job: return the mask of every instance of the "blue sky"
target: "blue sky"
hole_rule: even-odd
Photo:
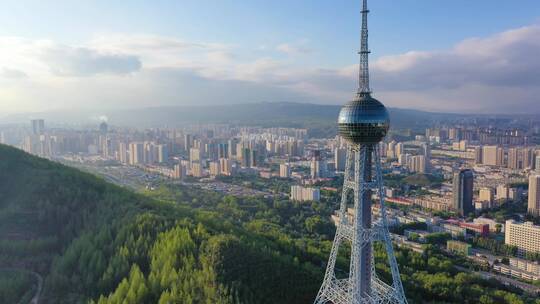
[[[12,53],[34,48],[46,48],[34,54],[39,62],[15,64],[7,50],[0,66],[6,78],[18,78],[25,90],[36,90],[31,96],[19,96],[20,86],[13,79],[0,81],[0,85],[12,93],[0,95],[0,110],[11,112],[22,110],[41,110],[39,103],[27,101],[41,95],[49,104],[52,99],[81,100],[74,103],[58,102],[53,105],[59,108],[70,106],[90,107],[94,105],[69,95],[79,90],[82,82],[93,82],[82,89],[95,90],[112,81],[124,89],[144,80],[150,82],[159,69],[181,69],[179,81],[184,81],[187,74],[196,71],[189,81],[231,81],[241,89],[241,83],[253,81],[248,89],[254,91],[242,100],[232,97],[231,102],[254,102],[280,99],[303,102],[342,103],[346,92],[353,90],[339,84],[340,78],[352,73],[357,57],[360,1],[303,1],[224,0],[142,1],[3,1],[0,13],[0,37],[4,37],[4,46],[12,46],[12,38],[18,39]],[[540,2],[536,0],[506,1],[493,0],[455,1],[429,0],[370,0],[370,45],[373,52],[372,62],[382,59],[403,60],[400,56],[412,51],[447,56],[457,45],[472,38],[489,39],[508,31],[534,27],[522,43],[535,38],[536,28],[540,22]],[[156,87],[147,86],[144,100],[130,101],[131,95],[92,96],[96,107],[109,106],[146,106],[157,101],[148,102]],[[390,105],[431,110],[449,110],[443,106],[425,101],[436,96],[434,92],[418,98],[425,100],[417,103],[394,100],[399,91],[385,83],[381,87],[382,95],[390,97]],[[185,85],[183,91],[170,87],[166,96],[155,95],[160,104],[175,104],[205,102]],[[163,53],[163,39],[195,45],[203,45],[211,64],[223,65],[210,73],[198,48],[180,52]],[[329,76],[326,70],[331,70],[340,77],[329,79],[338,85],[317,96],[304,96],[300,88],[313,92],[318,83]],[[135,41],[162,41],[152,46],[154,53],[132,47]],[[125,38],[127,43],[110,48],[111,41]],[[487,88],[481,88],[473,98],[486,98]],[[379,70],[390,73],[383,60],[379,68],[375,63],[374,74]],[[279,77],[289,82],[293,74],[296,82],[284,88]],[[257,96],[256,91],[259,86],[268,96]],[[441,60],[434,60],[423,63],[437,65]],[[123,100],[114,105],[107,101],[113,99]],[[223,77],[228,72],[242,76]],[[46,69],[54,75],[48,78],[44,74]],[[129,65],[115,72],[119,64]],[[377,75],[372,86],[377,91]],[[85,71],[73,71],[83,65]],[[384,78],[398,78],[396,73]],[[414,85],[406,89],[411,92],[416,89]],[[99,67],[89,67],[97,61]],[[306,71],[318,71],[317,76]],[[264,87],[269,80],[272,87]],[[113,67],[103,67],[111,62]]]
[[[354,0],[291,0],[238,0],[124,1],[61,1],[23,1],[3,1],[0,13],[0,35],[55,39],[68,43],[79,43],[96,33],[105,32],[145,33],[172,36],[191,41],[208,41],[238,44],[243,47],[255,46],[307,39],[312,47],[318,50],[329,64],[337,63],[346,64],[342,56],[359,47],[355,38],[358,34],[360,0]],[[482,37],[506,30],[540,22],[540,2],[536,0],[504,1],[500,0],[461,0],[453,1],[431,0],[377,0],[368,2],[372,12],[369,22],[373,32],[370,38],[374,56],[390,55],[417,49],[432,50],[449,47],[463,39],[473,37]]]

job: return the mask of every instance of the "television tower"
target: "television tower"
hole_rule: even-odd
[[[341,109],[338,119],[339,134],[348,142],[345,174],[339,213],[339,221],[323,283],[315,300],[315,304],[333,303],[338,304],[392,303],[407,304],[392,245],[387,223],[379,146],[378,144],[386,135],[389,128],[389,115],[384,105],[372,97],[369,82],[368,48],[367,7],[367,0],[363,0],[360,59],[359,86],[356,96]],[[374,241],[380,241],[386,251],[391,272],[391,282],[384,282],[376,275],[373,247]],[[341,270],[336,274],[336,262],[340,246],[346,242],[351,243],[349,272]],[[372,192],[378,193],[380,208],[380,217],[376,222],[372,222]],[[352,206],[355,215],[348,217],[346,210]]]

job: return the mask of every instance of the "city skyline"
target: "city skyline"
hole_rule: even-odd
[[[325,104],[340,104],[352,98],[357,67],[356,50],[359,44],[350,38],[360,28],[354,17],[360,9],[358,1],[348,1],[338,5],[320,2],[287,3],[288,11],[282,14],[284,2],[269,4],[259,1],[243,5],[229,1],[217,4],[185,2],[180,5],[165,1],[154,7],[137,2],[129,6],[96,2],[87,5],[58,2],[53,5],[42,5],[32,0],[21,3],[6,3],[0,21],[0,112],[7,114],[20,112],[69,109],[100,110],[172,105],[253,103],[282,101]],[[536,108],[539,82],[536,54],[540,48],[539,5],[530,0],[515,7],[500,1],[497,10],[485,9],[493,2],[479,1],[468,5],[468,10],[454,10],[465,1],[449,4],[421,2],[397,4],[379,0],[372,8],[385,13],[372,19],[374,36],[371,46],[376,55],[372,63],[373,89],[388,106],[447,112],[506,113],[533,113]],[[70,16],[58,16],[58,11],[69,10]],[[40,16],[26,10],[30,6],[40,12]],[[422,18],[433,26],[425,27],[417,18]],[[457,15],[450,18],[446,13],[451,10]]]

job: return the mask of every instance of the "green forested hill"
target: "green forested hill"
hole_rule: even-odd
[[[258,303],[312,303],[320,283],[335,231],[328,219],[335,206],[322,203],[295,204],[286,200],[255,198],[239,198],[171,184],[147,193],[134,193],[77,170],[31,156],[16,149],[0,145],[0,268],[33,270],[41,274],[45,280],[40,303],[209,303]],[[457,261],[449,259],[433,246],[428,246],[425,255],[402,249],[395,249],[409,303],[531,303],[540,304],[509,287],[455,270],[452,264]],[[12,282],[0,285],[0,300],[23,295],[29,280],[20,274],[15,280],[0,277],[0,282]],[[380,277],[384,280],[390,274],[383,262],[386,256],[376,245],[375,256]],[[340,269],[346,269],[348,262],[342,256],[338,261]]]
[[[93,176],[65,166],[34,157],[13,148],[0,145],[0,267],[17,267],[36,270],[46,277],[42,300],[46,303],[86,303],[91,300],[97,303],[309,303],[319,284],[320,270],[313,267],[304,267],[290,254],[282,252],[278,243],[248,231],[214,213],[156,200],[115,186]],[[290,284],[298,284],[293,291]]]

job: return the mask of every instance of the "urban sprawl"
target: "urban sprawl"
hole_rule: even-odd
[[[481,266],[480,274],[487,278],[494,278],[536,293],[539,289],[529,282],[540,280],[540,148],[530,141],[535,128],[526,132],[519,129],[499,129],[468,124],[426,128],[425,132],[410,132],[405,136],[389,136],[378,148],[383,159],[385,190],[392,236],[397,245],[423,252],[424,244],[437,238],[443,240],[447,251],[465,257]],[[299,203],[321,202],[338,205],[347,152],[345,141],[338,136],[329,139],[311,138],[307,129],[283,128],[242,127],[223,124],[196,125],[182,128],[145,129],[111,127],[104,121],[92,128],[47,127],[44,120],[35,119],[27,126],[12,125],[0,128],[0,143],[13,145],[33,154],[96,173],[110,181],[128,187],[154,190],[162,183],[176,183],[234,195],[247,196],[281,197]],[[374,204],[372,208],[376,219],[381,206]],[[337,210],[331,219],[335,224],[340,221]],[[273,180],[287,187],[275,188]],[[348,215],[354,221],[352,210]]]

